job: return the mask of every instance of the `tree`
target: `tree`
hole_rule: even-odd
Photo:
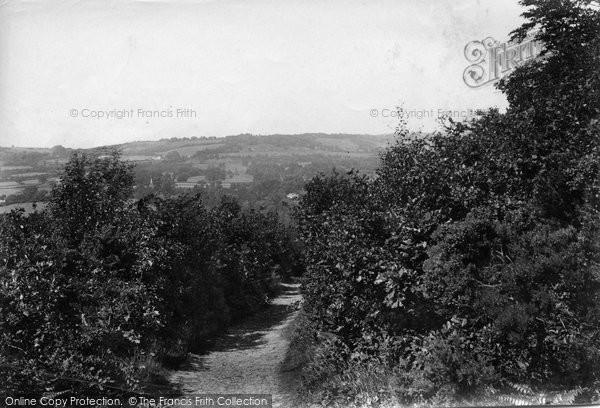
[[[61,145],[56,145],[51,148],[51,152],[52,156],[60,158],[67,157],[68,155],[67,149]]]
[[[60,183],[53,189],[49,209],[51,215],[57,222],[57,226],[70,241],[77,245],[88,234],[92,234],[96,232],[104,225],[114,222],[116,217],[123,216],[122,211],[131,195],[133,187],[133,178],[131,172],[131,165],[121,162],[119,152],[113,152],[108,158],[92,158],[86,155],[75,153],[65,167]]]
[[[48,210],[27,216],[16,210],[0,221],[3,239],[0,243],[0,251],[4,260],[0,273],[0,323],[3,335],[0,341],[0,355],[3,361],[2,388],[14,392],[40,393],[44,391],[80,390],[90,394],[102,392],[106,385],[124,384],[135,389],[137,366],[126,361],[135,349],[147,349],[162,323],[157,307],[156,282],[148,278],[150,249],[145,238],[150,231],[140,227],[141,220],[128,202],[132,181],[129,166],[119,161],[116,153],[106,160],[75,154],[67,165],[60,184],[53,191]]]
[[[170,151],[165,155],[165,159],[170,162],[177,162],[182,161],[182,158],[179,152],[175,150],[171,151]]]
[[[430,398],[439,402],[464,392],[516,383],[546,387],[586,385],[592,391],[600,376],[600,288],[598,234],[600,230],[599,212],[600,138],[599,52],[600,13],[583,1],[547,1],[525,0],[527,23],[513,33],[519,39],[531,28],[539,29],[537,36],[548,47],[544,58],[521,67],[498,85],[511,104],[505,114],[491,108],[466,124],[448,121],[443,132],[426,137],[416,137],[401,126],[397,142],[383,153],[375,180],[339,176],[317,177],[308,184],[297,217],[306,252],[305,309],[323,343],[316,352],[326,360],[312,363],[307,381],[322,385],[325,372],[348,378],[378,364],[395,373],[395,393],[402,398]]]

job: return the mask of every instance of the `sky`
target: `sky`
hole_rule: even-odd
[[[463,72],[469,64],[464,55],[465,44],[488,37],[506,42],[510,32],[521,24],[523,10],[516,0],[200,0],[52,0],[0,0],[0,146],[50,147],[59,144],[69,147],[87,147],[169,137],[220,136],[244,133],[258,134],[323,132],[380,134],[393,132],[399,122],[394,110],[402,105],[411,130],[434,131],[442,110],[461,116],[471,109],[506,106],[505,97],[491,86],[470,89],[463,81]]]

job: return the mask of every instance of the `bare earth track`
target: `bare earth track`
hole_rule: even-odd
[[[215,341],[214,346],[204,355],[192,355],[188,363],[179,370],[172,373],[170,382],[177,385],[184,394],[233,393],[264,394],[273,394],[273,407],[288,407],[292,397],[281,379],[280,366],[286,354],[289,342],[283,335],[283,330],[294,318],[296,314],[293,304],[301,299],[298,284],[284,284],[284,291],[269,307],[230,329]]]

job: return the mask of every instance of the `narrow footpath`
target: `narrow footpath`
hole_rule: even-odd
[[[301,299],[298,284],[284,284],[283,292],[273,302],[269,307],[228,330],[225,334],[216,339],[213,346],[203,355],[192,355],[187,364],[171,374],[170,382],[177,385],[184,394],[233,393],[264,394],[273,394],[273,407],[288,407],[291,397],[283,383],[280,366],[285,357],[289,342],[282,334],[285,329],[293,320],[297,313],[293,305]]]

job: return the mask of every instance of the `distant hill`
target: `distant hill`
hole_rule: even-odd
[[[218,138],[214,137],[200,138],[182,138],[162,139],[158,141],[147,141],[131,142],[113,146],[106,146],[119,148],[125,156],[165,156],[171,152],[176,152],[185,157],[202,156],[203,152],[207,154],[216,154],[233,157],[264,155],[275,156],[283,155],[322,154],[330,155],[345,154],[375,154],[387,145],[389,141],[393,140],[393,135],[336,134],[311,133],[292,135],[266,135],[262,136],[246,134]]]
[[[58,181],[58,175],[74,150],[100,155],[117,148],[122,154],[122,159],[136,164],[135,169],[137,198],[151,192],[173,194],[194,189],[201,189],[211,196],[219,196],[224,189],[250,203],[266,201],[276,207],[286,195],[300,193],[305,182],[319,172],[340,171],[355,169],[368,174],[373,172],[377,165],[380,153],[395,139],[392,135],[340,134],[308,133],[292,135],[273,134],[261,136],[244,134],[219,138],[211,137],[172,138],[155,141],[138,141],[86,149],[76,149],[60,146],[49,148],[0,147],[0,213],[11,208],[10,204],[25,203],[44,201],[53,184]]]

